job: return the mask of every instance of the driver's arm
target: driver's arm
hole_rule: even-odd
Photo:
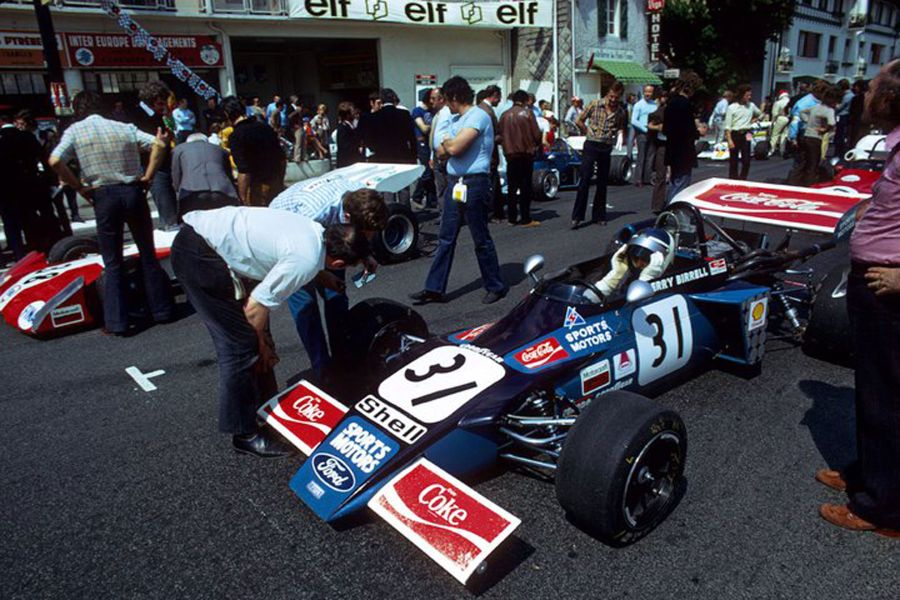
[[[661,252],[654,252],[651,256],[649,264],[641,272],[639,276],[639,280],[645,281],[649,281],[656,279],[662,275],[665,269],[665,255]]]
[[[612,295],[618,288],[622,280],[628,272],[626,256],[626,251],[627,245],[623,244],[611,258],[611,267],[609,272],[597,283],[597,287],[606,298]]]

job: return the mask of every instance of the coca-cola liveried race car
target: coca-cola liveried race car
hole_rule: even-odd
[[[266,403],[258,414],[309,457],[290,480],[290,487],[317,516],[333,524],[369,508],[463,583],[487,568],[485,560],[520,524],[519,519],[484,498],[461,480],[500,462],[554,474],[557,499],[572,521],[599,539],[617,547],[635,542],[664,520],[678,502],[687,451],[687,431],[679,415],[648,398],[711,366],[724,362],[753,371],[763,359],[767,334],[781,327],[800,337],[810,318],[816,287],[790,267],[836,244],[835,230],[845,237],[849,212],[862,196],[714,179],[687,189],[660,217],[623,228],[602,256],[538,277],[544,259],[532,255],[524,264],[533,285],[527,297],[497,321],[446,335],[430,336],[422,318],[409,308],[386,300],[367,300],[351,309],[350,346],[360,353],[348,363],[362,365],[346,390],[329,392],[303,380]],[[651,282],[635,281],[605,299],[595,284],[607,271],[616,248],[647,227],[664,228],[675,240],[667,270]],[[755,222],[789,230],[780,244],[770,244],[768,235],[745,228]],[[823,238],[801,250],[790,249],[792,230]],[[745,227],[738,229],[718,224],[718,215]]]
[[[96,241],[86,237],[72,236],[59,241],[47,254],[32,252],[9,268],[0,278],[0,313],[7,324],[29,335],[43,338],[64,335],[96,326],[102,322],[103,261]],[[420,165],[362,163],[329,172],[326,176],[297,184],[302,188],[313,189],[317,186],[326,185],[331,178],[343,178],[358,182],[360,186],[388,193],[395,193],[415,182],[424,170]],[[374,249],[381,262],[393,262],[408,258],[416,252],[418,227],[415,216],[404,206],[392,202],[389,206],[389,219],[386,229],[374,240]],[[123,251],[125,276],[130,310],[137,314],[145,311],[137,249],[134,244],[127,244]],[[174,273],[167,263],[175,233],[154,230],[154,242],[157,255],[174,284]]]

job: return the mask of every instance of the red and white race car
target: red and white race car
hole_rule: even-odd
[[[92,327],[102,323],[102,290],[103,262],[94,239],[82,237],[69,237],[57,242],[47,255],[33,251],[12,266],[0,279],[0,311],[6,323],[29,335],[44,337],[62,335]],[[124,247],[125,275],[129,290],[136,293],[141,289],[137,245],[129,244]],[[154,230],[154,240],[157,256],[166,267],[171,245],[176,233]],[[133,293],[136,300],[143,294]]]

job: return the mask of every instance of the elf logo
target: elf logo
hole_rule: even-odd
[[[307,12],[312,16],[319,17],[348,18],[348,10],[351,0],[304,0],[304,5]],[[367,1],[367,9],[369,4]]]

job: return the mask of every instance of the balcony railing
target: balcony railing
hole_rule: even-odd
[[[835,75],[838,71],[840,66],[838,62],[833,60],[826,61],[825,70],[825,75]]]
[[[282,15],[287,14],[287,9],[286,0],[205,0],[206,12],[216,13],[247,14],[272,15]]]

